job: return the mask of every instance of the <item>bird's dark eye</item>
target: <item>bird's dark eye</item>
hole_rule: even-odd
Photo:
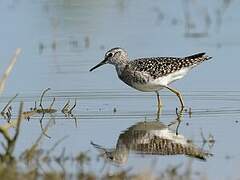
[[[113,55],[113,53],[109,53],[108,56],[108,57],[112,57]]]

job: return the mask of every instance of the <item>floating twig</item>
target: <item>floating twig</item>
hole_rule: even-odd
[[[19,95],[17,93],[15,96],[11,98],[7,104],[5,106],[1,112],[1,114],[4,118],[5,120],[6,118],[7,122],[10,122],[11,116],[12,107],[10,105],[14,99]]]
[[[64,106],[61,111],[65,116],[65,117],[69,117],[73,118],[75,122],[75,126],[77,127],[77,119],[72,113],[73,110],[76,106],[76,98],[75,101],[74,105],[70,108],[70,100],[68,100],[66,104]]]
[[[10,122],[12,114],[11,115],[12,109],[12,107],[10,105],[7,109],[6,113],[6,117],[8,124]]]
[[[42,131],[46,137],[51,138],[51,137],[46,134],[43,130],[43,128],[42,121],[45,115],[45,113],[44,109],[42,105],[42,101],[44,96],[46,92],[50,90],[50,88],[48,88],[44,90],[41,96],[40,100],[40,104],[39,105],[41,108],[42,112],[42,116],[40,120],[40,126],[42,130]]]
[[[40,101],[39,106],[41,107],[44,107],[42,105],[42,101],[44,96],[46,92],[50,90],[52,88],[48,88],[44,90],[40,98]],[[42,108],[42,109],[43,109],[44,108]]]
[[[76,106],[76,100],[75,98],[75,102],[73,106],[72,105],[72,109],[71,107],[69,111],[68,112],[68,113],[73,116],[72,111]]]
[[[70,101],[69,99],[62,109],[61,111],[66,117],[67,112],[68,113],[70,105]]]
[[[55,97],[54,96],[53,100],[48,109],[50,109],[48,110],[52,109],[52,107],[55,101]]]

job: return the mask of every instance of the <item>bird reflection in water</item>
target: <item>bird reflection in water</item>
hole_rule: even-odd
[[[99,157],[103,157],[106,160],[119,165],[127,163],[129,152],[133,153],[145,155],[185,155],[194,158],[202,160],[206,160],[206,158],[212,154],[194,145],[192,141],[187,139],[181,134],[176,133],[176,130],[170,129],[170,126],[174,124],[166,125],[159,121],[148,121],[139,122],[131,126],[127,130],[120,134],[117,143],[116,148],[108,149],[92,142],[91,143],[100,153]],[[181,118],[177,115],[176,121],[177,125],[177,129],[179,126],[181,121],[178,119]]]

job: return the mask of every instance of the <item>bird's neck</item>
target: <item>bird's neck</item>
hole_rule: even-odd
[[[116,64],[115,66],[118,76],[121,76],[122,73],[127,65],[128,64],[122,63],[120,64]]]

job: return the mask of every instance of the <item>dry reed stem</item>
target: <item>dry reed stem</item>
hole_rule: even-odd
[[[0,81],[0,94],[2,94],[2,91],[3,93],[5,87],[6,81],[12,70],[17,60],[17,58],[21,52],[21,49],[19,48],[17,48],[14,55],[13,56],[9,65],[5,71]]]

